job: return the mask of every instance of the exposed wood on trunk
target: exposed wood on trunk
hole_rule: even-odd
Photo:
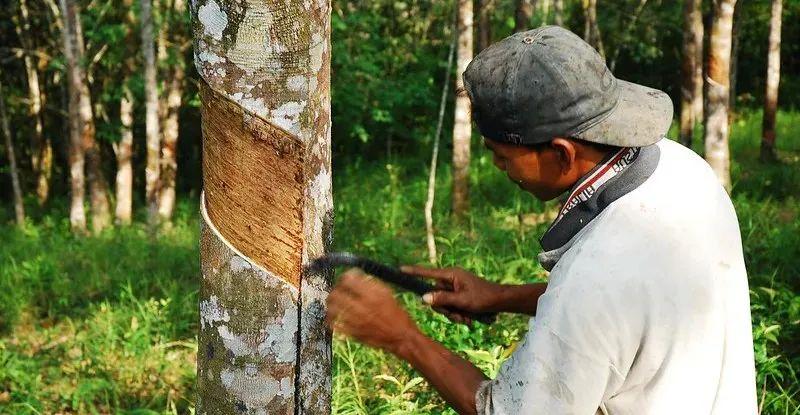
[[[733,17],[736,0],[718,0],[714,6],[714,13],[710,31],[707,67],[707,107],[705,121],[705,158],[717,175],[722,185],[729,191],[731,187],[730,172],[730,165],[728,112],[730,80],[729,78]]]
[[[77,42],[73,30],[74,21],[71,17],[71,0],[60,0],[62,20],[62,39],[64,43],[64,53],[66,60],[68,84],[68,116],[69,132],[68,161],[70,172],[70,224],[74,232],[86,232],[86,220],[84,207],[85,191],[85,179],[84,170],[85,162],[81,131],[81,124],[79,110],[80,100],[81,76],[80,63],[77,55]]]
[[[25,50],[23,57],[28,87],[28,107],[29,115],[33,122],[33,131],[31,137],[31,164],[36,180],[36,192],[38,203],[42,205],[48,200],[50,180],[52,172],[52,145],[48,137],[44,136],[42,110],[43,92],[40,87],[39,75],[34,58],[35,46],[33,42],[35,37],[31,30],[27,0],[20,0],[20,24],[15,25],[16,32]]]
[[[144,72],[146,141],[145,196],[148,212],[148,219],[152,225],[157,221],[157,216],[160,173],[160,139],[159,106],[157,72],[154,44],[152,7],[151,0],[141,0],[141,38],[144,61]]]
[[[435,194],[436,174],[440,138],[442,129],[447,98],[451,76],[452,65],[455,51],[456,37],[451,43],[448,54],[448,59],[446,67],[442,93],[440,103],[437,126],[432,147],[432,153],[430,165],[427,195],[425,206],[426,235],[429,260],[432,265],[436,265],[438,261],[433,220],[433,207]]]
[[[123,81],[123,95],[120,101],[120,113],[121,129],[120,133],[121,137],[119,142],[114,145],[117,162],[116,185],[116,202],[115,213],[116,221],[120,224],[130,224],[132,215],[133,173],[132,161],[133,149],[133,94],[127,86],[127,79]]]
[[[703,99],[702,95],[703,87],[702,83],[703,67],[702,63],[704,30],[702,21],[701,0],[685,0],[684,9],[684,18],[682,70],[680,117],[680,142],[686,146],[691,147],[694,126],[702,120]]]
[[[18,225],[22,225],[25,220],[25,216],[22,191],[19,178],[19,174],[13,140],[9,126],[5,104],[5,96],[2,87],[2,79],[0,79],[0,126],[2,126],[2,130],[9,166],[9,172],[12,184],[13,200],[15,215],[15,219]],[[0,72],[1,77],[3,72]]]
[[[516,33],[528,30],[530,27],[530,23],[533,12],[534,7],[533,0],[515,0],[515,26],[514,31]]]
[[[763,115],[761,151],[761,158],[766,161],[774,161],[776,158],[775,142],[776,138],[776,116],[778,104],[778,96],[780,76],[780,60],[781,38],[782,14],[782,0],[772,0],[770,20],[769,42],[767,62],[766,88]]]
[[[453,184],[452,207],[454,215],[458,219],[464,216],[469,208],[469,193],[468,193],[471,132],[471,123],[470,104],[468,96],[463,93],[463,80],[462,75],[472,58],[473,42],[472,35],[473,17],[472,4],[471,0],[458,0],[457,28],[458,32],[456,84],[455,113],[453,133]]]
[[[494,8],[494,4],[495,0],[477,0],[476,4],[477,6],[478,12],[477,33],[478,35],[476,52],[478,53],[490,45],[492,40],[491,16]]]
[[[603,44],[602,37],[597,19],[597,0],[582,0],[582,6],[584,13],[584,40],[595,48],[605,60],[605,52]]]
[[[192,3],[195,63],[201,78],[204,189],[201,252],[200,328],[198,362],[198,413],[230,414],[249,413],[330,413],[330,340],[323,322],[330,275],[312,275],[302,271],[302,265],[327,251],[332,235],[332,211],[330,150],[330,2],[239,0],[224,2],[198,0]]]

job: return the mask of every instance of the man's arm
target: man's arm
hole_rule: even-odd
[[[475,397],[479,386],[486,378],[481,371],[468,361],[451,352],[438,343],[426,337],[396,301],[391,290],[385,285],[377,280],[368,278],[358,270],[351,270],[344,274],[335,288],[328,298],[328,312],[326,318],[328,325],[338,332],[354,338],[367,345],[383,349],[408,362],[425,377],[449,404],[462,414],[476,414],[476,406]]]
[[[503,312],[525,314],[531,316],[535,315],[538,299],[545,291],[547,287],[547,283],[537,283],[518,285],[505,285],[493,283],[460,268],[444,268],[440,269],[417,266],[405,266],[400,269],[409,274],[434,280],[438,291],[432,292],[423,297],[424,301],[453,320],[464,323],[469,323],[468,318],[463,314],[470,313],[490,313]]]

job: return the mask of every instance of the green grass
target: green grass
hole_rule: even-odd
[[[183,200],[173,227],[151,236],[142,225],[113,230],[98,237],[72,237],[62,208],[50,210],[22,229],[0,224],[0,414],[89,413],[165,414],[193,412],[198,251],[198,221],[196,200]],[[800,414],[800,286],[800,135],[791,128],[800,124],[800,113],[779,114],[779,148],[783,162],[773,166],[758,162],[760,114],[744,114],[732,127],[734,199],[740,222],[749,274],[760,401],[766,414]],[[449,220],[449,173],[446,162],[439,171],[435,216],[441,265],[460,265],[500,282],[543,280],[547,275],[535,260],[539,248],[537,240],[548,223],[521,224],[519,216],[551,208],[525,194],[494,169],[486,152],[476,145],[472,163],[471,216],[461,225]],[[335,158],[336,247],[374,256],[392,262],[424,262],[426,256],[423,209],[427,179],[427,160],[398,159],[391,162],[367,162],[354,153]],[[452,413],[419,375],[392,356],[343,339],[334,339],[334,409],[339,414],[388,413]],[[472,360],[488,373],[493,373],[525,332],[525,318],[503,315],[497,324],[470,329],[449,323],[410,297],[400,297],[425,332]]]

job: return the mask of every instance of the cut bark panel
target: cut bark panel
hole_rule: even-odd
[[[275,275],[254,265],[224,237],[209,217],[205,202],[201,208],[203,217],[200,242],[202,282],[200,296],[200,333],[198,339],[198,390],[204,391],[198,395],[198,413],[216,414],[239,413],[295,413],[295,384],[297,361],[298,300],[299,292],[294,286]],[[246,319],[235,317],[241,314],[248,315]]]
[[[202,97],[203,162],[205,198],[209,217],[223,236],[253,262],[298,288],[300,281],[303,240],[303,226],[302,209],[297,209],[304,204],[304,145],[294,135],[271,124],[257,115],[248,112],[234,102],[213,90],[202,81],[201,91]]]

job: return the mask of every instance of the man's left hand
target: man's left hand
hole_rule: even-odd
[[[326,322],[333,330],[351,337],[369,346],[383,349],[396,354],[402,349],[404,342],[414,331],[418,331],[416,324],[412,321],[408,314],[397,302],[394,297],[391,289],[381,282],[366,275],[359,269],[353,268],[344,273],[339,282],[328,297],[327,302],[328,310],[326,318]]]

